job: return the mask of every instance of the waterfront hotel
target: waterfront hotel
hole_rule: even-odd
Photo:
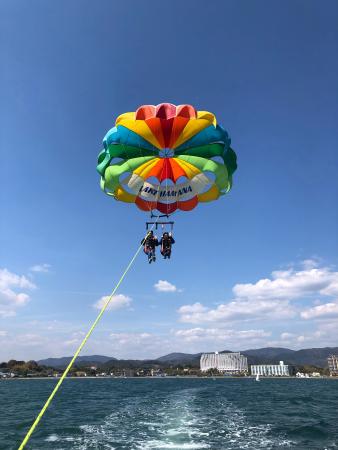
[[[288,365],[284,365],[284,361],[280,361],[279,365],[251,365],[251,375],[255,376],[259,375],[260,376],[290,376],[289,366]]]
[[[201,355],[200,362],[200,371],[206,371],[210,369],[216,369],[221,372],[230,374],[243,373],[248,371],[247,358],[239,353],[220,353],[217,352],[213,353],[205,353]]]
[[[329,368],[330,376],[338,376],[338,356],[334,355],[332,355],[328,357],[328,364]]]

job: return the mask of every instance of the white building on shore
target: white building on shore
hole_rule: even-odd
[[[330,374],[330,376],[338,376],[338,356],[334,355],[332,355],[327,358],[328,359],[328,363]]]
[[[290,376],[289,366],[288,365],[284,365],[284,361],[280,361],[279,365],[251,365],[251,375],[255,376],[259,375],[260,376]]]
[[[221,372],[232,374],[248,372],[247,358],[239,353],[220,353],[216,352],[214,353],[205,353],[201,355],[200,362],[200,371],[206,371],[210,369],[216,369]]]

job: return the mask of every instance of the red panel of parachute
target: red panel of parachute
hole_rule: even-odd
[[[190,119],[197,118],[197,113],[193,106],[189,105],[182,105],[176,106],[169,103],[163,103],[156,106],[152,105],[144,105],[137,109],[135,116],[135,120],[145,120],[148,126],[162,148],[172,148],[179,136]]]
[[[142,211],[150,211],[156,209],[160,212],[164,214],[171,214],[178,209],[185,211],[189,211],[193,209],[197,206],[198,202],[197,196],[194,197],[186,201],[181,201],[165,204],[165,203],[150,201],[146,201],[139,197],[136,198],[135,203]]]

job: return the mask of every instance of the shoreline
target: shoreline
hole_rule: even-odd
[[[161,377],[157,376],[141,377],[112,377],[114,376],[100,377],[93,376],[79,377],[76,376],[72,377],[67,377],[64,379],[80,380],[87,379],[106,380],[108,379],[113,380],[134,379],[138,379],[142,380],[147,379],[186,379],[211,380],[215,381],[217,380],[236,379],[240,380],[247,379],[254,380],[257,378],[254,376],[239,377],[233,376],[224,376],[204,377],[190,376],[167,376]],[[317,377],[307,377],[285,376],[265,376],[260,378],[260,381],[267,379],[286,379],[309,380],[309,379],[316,380],[338,380],[338,377],[325,376]],[[3,381],[28,380],[58,380],[62,377],[12,377],[10,378],[0,378],[0,382]]]

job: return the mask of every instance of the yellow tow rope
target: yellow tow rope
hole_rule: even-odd
[[[84,338],[79,346],[70,362],[50,395],[34,422],[31,426],[20,446],[18,450],[22,450],[28,442],[31,436],[47,409],[51,402],[73,365],[76,359],[100,320],[112,299],[112,298],[122,282],[135,260],[139,253],[143,247],[143,244],[141,244],[132,258],[112,292],[104,305]],[[149,233],[147,231],[146,237]]]

